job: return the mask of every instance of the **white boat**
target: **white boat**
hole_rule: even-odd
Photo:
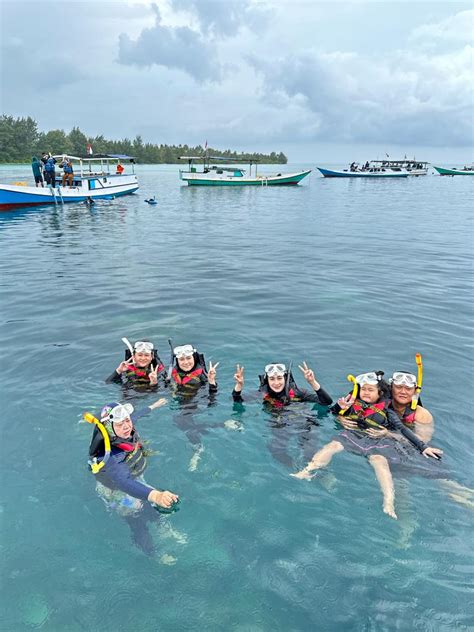
[[[0,184],[0,211],[10,210],[22,207],[53,204],[58,204],[87,201],[91,203],[95,200],[102,199],[110,199],[135,192],[139,188],[137,176],[134,171],[134,158],[126,155],[116,154],[97,154],[93,156],[82,157],[68,156],[74,167],[73,183],[71,187],[62,185],[62,173],[55,172],[56,183],[54,187],[46,184],[42,187],[30,186],[27,181],[16,182],[11,184]],[[57,167],[65,159],[66,154],[53,156]],[[129,163],[125,167],[121,164]]]
[[[393,169],[386,167],[382,167],[374,163],[379,161],[373,161],[361,167],[356,163],[352,163],[348,169],[342,170],[332,170],[320,167],[316,167],[324,177],[329,178],[393,178],[408,177],[408,171],[400,169]]]
[[[409,175],[414,176],[427,175],[429,170],[429,162],[419,161],[414,158],[412,160],[406,158],[398,160],[391,160],[371,161],[370,165],[386,169],[390,169],[393,171],[407,171]]]
[[[194,186],[237,186],[250,185],[263,186],[286,185],[296,185],[312,171],[310,170],[301,171],[292,173],[262,174],[257,174],[257,160],[245,160],[221,157],[211,157],[206,156],[183,156],[178,159],[188,161],[188,170],[179,170],[180,179]],[[210,164],[222,161],[230,165],[235,162],[249,162],[249,173],[247,174],[245,169],[239,167],[215,165]],[[202,167],[199,171],[195,165],[202,161]]]

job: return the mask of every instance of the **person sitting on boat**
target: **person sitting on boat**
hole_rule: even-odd
[[[56,160],[50,153],[44,165],[44,175],[46,183],[50,186],[54,188],[56,183],[56,177],[55,168]]]
[[[316,379],[313,370],[304,362],[299,367],[308,383],[312,387],[313,392],[298,387],[291,372],[291,367],[287,369],[286,365],[282,363],[271,363],[266,365],[264,375],[259,376],[260,382],[259,393],[263,395],[263,402],[271,407],[281,408],[295,402],[311,402],[327,406],[332,405],[332,399]],[[242,394],[244,383],[244,366],[237,365],[236,372],[234,376],[235,383],[232,395],[234,402],[240,403],[244,401]]]
[[[363,170],[368,170],[370,165],[368,160],[367,162],[366,160],[366,162],[363,167]]]
[[[366,456],[374,470],[383,494],[383,512],[397,520],[394,503],[395,502],[393,481],[389,463],[390,460],[399,461],[399,454],[396,447],[397,440],[388,436],[390,430],[400,431],[424,456],[440,459],[442,450],[428,446],[400,421],[399,417],[388,405],[389,386],[382,378],[383,372],[372,371],[353,378],[354,384],[354,391],[346,397],[340,398],[333,409],[334,413],[357,423],[357,430],[343,430],[329,443],[316,453],[306,467],[291,476],[310,480],[312,472],[328,465],[334,455],[346,449],[357,454]]]
[[[122,175],[124,171],[124,167],[120,164],[122,163],[118,163],[116,169],[116,174],[118,175]]]
[[[65,186],[68,181],[69,187],[73,187],[73,180],[74,176],[73,167],[71,160],[66,156],[65,156],[63,161],[58,165],[63,168],[62,185]]]
[[[167,372],[152,342],[148,341],[137,341],[132,348],[125,337],[123,342],[127,342],[127,347],[125,351],[125,358],[118,366],[115,370],[106,380],[107,383],[121,383],[126,387],[142,391],[150,388],[156,388],[159,382],[166,384],[168,380]]]
[[[135,427],[136,421],[153,410],[166,404],[166,399],[162,398],[143,410],[135,411],[133,405],[114,402],[103,407],[99,420],[88,413],[84,414],[85,419],[95,425],[89,449],[89,465],[96,478],[96,489],[99,496],[110,510],[114,510],[126,520],[130,527],[135,544],[150,555],[154,555],[154,547],[151,537],[146,528],[146,523],[159,518],[154,509],[161,509],[166,512],[171,511],[180,498],[175,493],[168,491],[161,491],[146,483],[143,474],[147,466],[147,451]]]
[[[353,172],[357,170],[357,166],[355,162],[352,162],[350,166],[350,171]]]
[[[40,186],[42,187],[44,186],[43,181],[43,164],[35,155],[32,159],[32,169],[34,177],[36,187]]]

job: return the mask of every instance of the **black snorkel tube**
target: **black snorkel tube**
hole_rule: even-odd
[[[175,358],[173,345],[171,339],[167,339],[170,347],[171,352],[170,363],[168,372],[167,381],[169,383],[171,382],[173,367],[174,369]]]
[[[290,361],[287,372],[286,381],[285,379],[284,398],[285,404],[289,403],[290,401],[289,393],[292,365],[292,361]]]

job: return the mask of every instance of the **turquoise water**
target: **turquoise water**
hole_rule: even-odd
[[[472,472],[472,225],[473,179],[430,176],[389,181],[324,180],[313,174],[297,188],[188,188],[179,184],[176,166],[138,166],[141,188],[137,195],[99,203],[91,210],[80,204],[0,214],[2,389],[1,527],[2,625],[3,630],[241,630],[469,630],[473,624],[471,539],[473,510],[452,501],[438,481],[402,473],[396,480],[398,522],[382,514],[380,492],[372,470],[361,456],[338,454],[326,472],[311,482],[295,480],[271,452],[276,437],[289,436],[288,455],[296,466],[304,464],[297,419],[310,409],[297,408],[294,428],[274,428],[259,403],[248,402],[243,411],[233,410],[231,398],[235,363],[245,364],[247,393],[257,389],[257,375],[268,361],[307,361],[333,397],[347,392],[346,375],[372,369],[415,369],[414,353],[422,352],[425,366],[424,402],[437,420],[433,444],[445,450],[444,462],[457,482],[473,487]],[[140,432],[160,454],[150,459],[146,480],[181,494],[181,510],[149,528],[159,553],[154,560],[132,545],[128,526],[119,516],[108,513],[96,494],[86,460],[91,428],[80,420],[83,412],[120,397],[119,387],[102,382],[122,359],[122,335],[132,339],[150,337],[167,360],[168,340],[194,343],[211,361],[219,361],[217,405],[200,402],[194,421],[212,426],[202,438],[203,450],[195,470],[189,469],[194,450],[177,423],[177,404],[155,411],[140,423]],[[335,433],[334,420],[319,408],[307,444],[319,448]],[[1,181],[23,178],[30,167],[1,167]],[[231,418],[243,424],[240,432],[222,425]],[[148,394],[134,403],[147,405],[156,398]],[[156,207],[143,202],[154,194],[160,202]]]

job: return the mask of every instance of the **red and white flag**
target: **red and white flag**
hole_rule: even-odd
[[[92,147],[90,143],[87,144],[86,152],[88,155],[92,155],[93,153]]]

